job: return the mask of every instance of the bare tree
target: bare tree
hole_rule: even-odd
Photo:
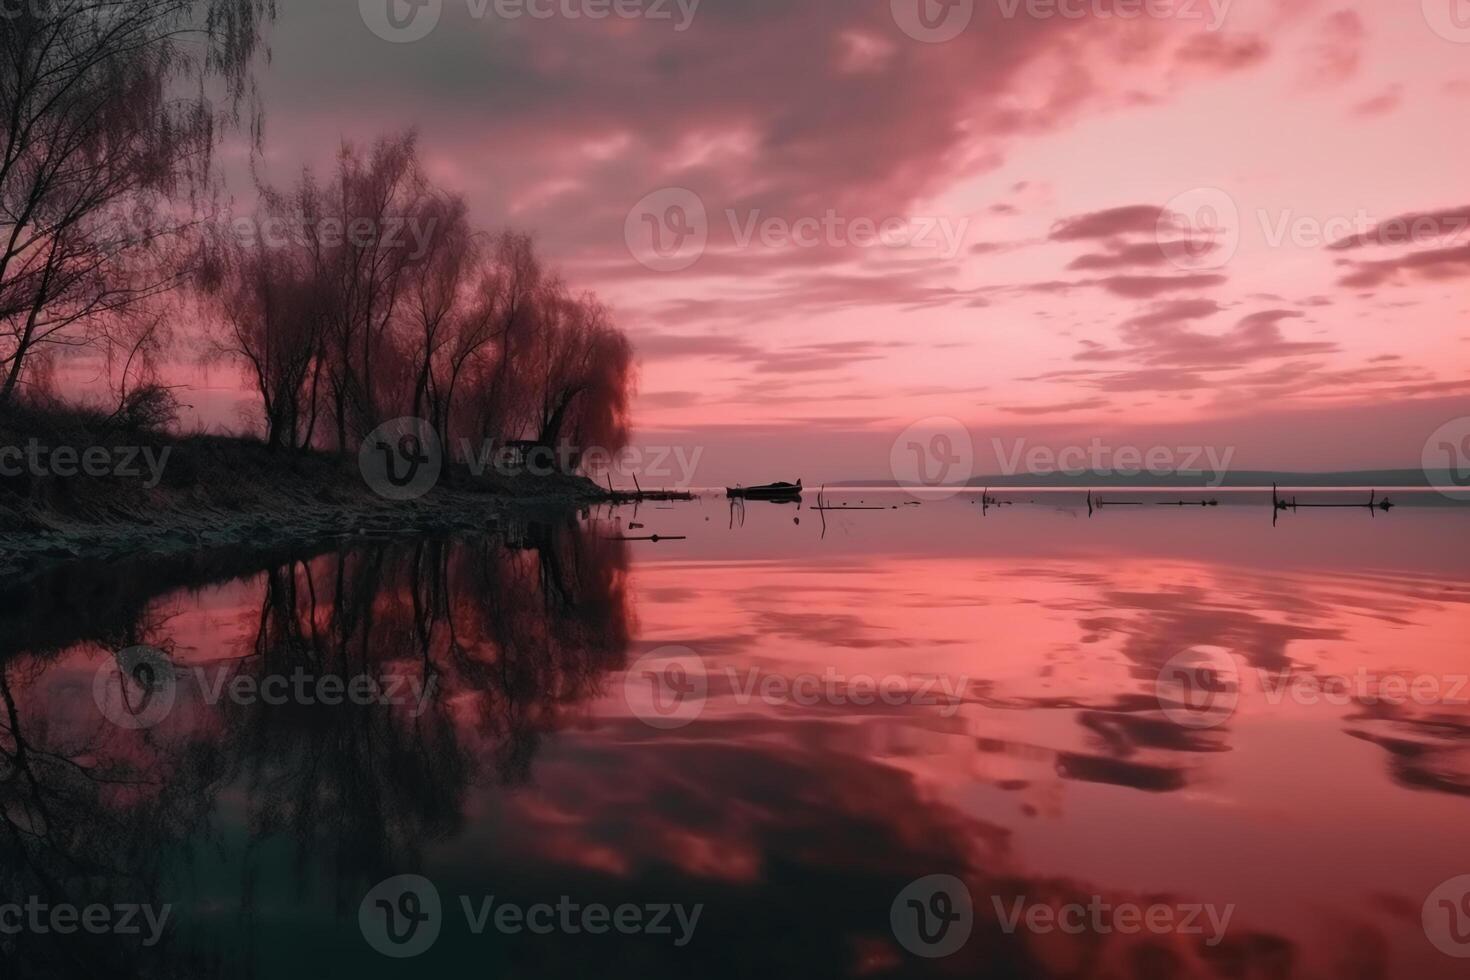
[[[427,239],[418,245],[421,251],[411,269],[406,314],[414,344],[415,373],[412,397],[412,415],[422,417],[428,412],[438,418],[436,407],[444,397],[438,386],[444,375],[444,362],[456,345],[459,323],[465,316],[465,287],[475,266],[478,242],[469,227],[466,205],[462,199],[446,195],[436,195],[428,200],[421,212],[428,228]]]
[[[179,205],[168,204],[182,187],[203,188],[211,169],[212,149],[222,125],[238,121],[248,75],[264,22],[274,15],[274,0],[50,0],[43,4],[10,5],[0,36],[0,113],[5,126],[0,157],[0,406],[26,382],[27,366],[51,350],[88,344],[96,325],[180,284],[183,274],[165,245],[179,229]],[[211,81],[223,86],[223,99],[207,94]]]
[[[338,450],[345,450],[381,421],[379,391],[386,379],[378,374],[382,359],[390,356],[391,331],[414,258],[411,232],[422,234],[425,218],[420,212],[429,189],[419,167],[414,133],[377,141],[369,157],[349,143],[341,150],[331,219],[343,234],[327,265],[329,295],[333,311],[328,358]]]
[[[319,378],[326,309],[320,279],[316,276],[312,250],[299,244],[277,247],[258,239],[252,242],[226,242],[214,291],[221,326],[210,353],[244,362],[262,399],[267,443],[270,448],[302,449],[310,442],[315,428],[316,389],[313,380]]]
[[[625,336],[613,326],[608,309],[590,295],[576,299],[560,294],[548,297],[540,335],[539,419],[536,440],[540,445],[554,447],[568,441],[581,452],[594,445],[613,451],[622,447],[627,438],[627,415],[633,364],[632,348]]]

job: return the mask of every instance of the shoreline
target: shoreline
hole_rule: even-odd
[[[70,561],[165,556],[239,546],[267,549],[344,538],[483,528],[496,519],[562,515],[609,498],[607,491],[583,476],[475,475],[461,465],[445,466],[435,485],[414,500],[396,501],[376,493],[360,469],[357,454],[272,452],[260,442],[226,436],[171,436],[153,432],[113,433],[111,437],[75,430],[40,434],[53,445],[114,449],[124,445],[167,454],[168,464],[155,484],[122,476],[6,474],[0,481],[0,579],[8,583]],[[0,446],[16,441],[0,437]]]
[[[242,546],[265,550],[359,537],[384,537],[459,530],[478,530],[507,517],[561,516],[603,499],[604,495],[568,482],[552,491],[526,496],[505,496],[484,491],[442,490],[412,502],[303,503],[289,508],[251,509],[234,513],[207,510],[159,512],[157,523],[126,522],[100,523],[57,520],[57,526],[48,529],[6,534],[0,542],[0,581],[10,583],[72,561],[159,557]]]

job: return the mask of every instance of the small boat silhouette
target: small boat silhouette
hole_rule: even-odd
[[[727,487],[727,496],[732,499],[766,500],[771,501],[790,502],[799,500],[803,489],[800,479],[795,483],[780,482],[749,487]]]

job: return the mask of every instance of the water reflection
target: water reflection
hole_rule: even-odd
[[[1186,552],[1169,525],[1136,523],[1125,545],[1104,535],[1063,554],[1054,541],[1002,537],[967,553],[954,511],[901,510],[906,530],[880,542],[843,514],[821,553],[757,547],[762,517],[732,528],[695,505],[639,518],[691,537],[684,550],[625,540],[616,520],[518,524],[479,536],[396,541],[355,538],[335,548],[268,555],[221,554],[120,566],[71,566],[0,595],[0,902],[172,906],[162,938],[26,930],[0,936],[0,963],[13,976],[391,976],[460,969],[503,975],[707,975],[1121,977],[1236,976],[1455,976],[1454,963],[1428,947],[1419,918],[1423,896],[1470,864],[1458,841],[1470,792],[1470,714],[1452,699],[1310,703],[1279,695],[1280,683],[1372,673],[1461,674],[1468,593],[1459,582],[1415,569],[1401,541],[1386,568],[1363,560],[1351,571],[1273,559],[1270,540],[1237,533],[1229,562]],[[505,901],[678,902],[705,907],[692,943],[681,947],[651,935],[472,935],[458,898]],[[358,902],[378,881],[408,872],[436,881],[450,919],[432,951],[401,963],[375,954],[358,933]],[[1010,908],[1099,904],[1232,906],[1235,917],[1216,943],[1201,935],[1007,929]],[[936,873],[958,875],[974,898],[974,934],[957,954],[930,962],[909,954],[889,926],[890,904],[914,879]],[[693,650],[707,676],[697,713],[677,729],[647,725],[625,692],[631,663],[671,643]],[[1177,723],[1157,678],[1183,647],[1227,648],[1241,668],[1230,713],[1207,727]],[[97,677],[117,683],[118,651],[144,645],[168,654],[173,700],[156,725],[121,727],[99,710]],[[905,696],[938,679],[952,682],[952,701],[882,700],[794,696],[790,680],[838,674],[895,680]],[[272,679],[307,684],[312,697],[270,698]],[[912,537],[927,521],[952,529],[925,552]],[[329,704],[320,680],[342,681]]]
[[[623,663],[631,626],[625,546],[569,522],[514,527],[504,534],[465,540],[354,543],[335,552],[293,557],[241,579],[231,558],[153,567],[146,577],[115,568],[71,567],[4,595],[6,649],[0,652],[0,818],[6,858],[0,894],[41,906],[178,902],[179,860],[201,844],[219,844],[218,818],[245,827],[244,854],[236,855],[242,923],[256,915],[256,850],[263,842],[290,841],[297,885],[343,908],[391,869],[415,866],[425,845],[462,828],[470,786],[480,780],[513,785],[527,780],[541,740]],[[3,945],[22,977],[68,973],[195,975],[210,953],[170,941],[148,949],[111,937],[23,930]],[[175,668],[172,708],[159,723],[120,727],[99,713],[94,682],[114,651],[144,644],[171,655]],[[373,698],[300,699],[280,696],[294,678],[376,679]],[[236,619],[238,636],[223,638],[215,631],[221,619]]]

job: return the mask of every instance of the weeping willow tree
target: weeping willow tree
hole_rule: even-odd
[[[275,17],[275,0],[45,0],[7,5],[0,12],[0,338],[0,407],[6,406],[55,352],[96,343],[148,300],[170,292],[188,273],[180,232],[211,178],[213,150],[223,132],[244,128],[258,141],[261,122],[250,74],[268,22]]]

